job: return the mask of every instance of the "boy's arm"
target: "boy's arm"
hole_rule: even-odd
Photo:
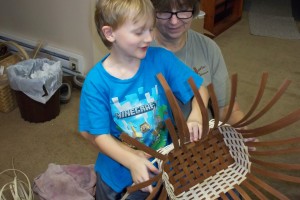
[[[123,146],[124,150],[131,151],[133,153],[137,154],[139,156],[146,157],[147,159],[150,158],[150,155],[145,153],[145,152],[131,148],[127,145],[121,142],[114,138],[112,138],[118,141],[122,148]],[[97,145],[95,141],[95,135],[90,134],[86,132],[82,132],[80,133],[82,137],[89,141],[97,150],[98,151],[100,151],[100,149]]]
[[[192,103],[192,109],[190,114],[187,120],[187,125],[189,129],[190,135],[190,140],[191,142],[196,141],[200,139],[202,135],[202,116],[200,108],[197,102],[196,98],[193,98]],[[201,97],[203,101],[205,106],[207,107],[209,97],[207,89],[205,87],[201,86],[199,89],[199,92]]]
[[[149,177],[149,172],[155,174],[159,173],[158,169],[148,160],[146,155],[143,156],[140,151],[133,150],[118,140],[113,137],[109,134],[99,135],[95,136],[85,132],[82,132],[81,135],[88,140],[104,154],[110,157],[130,170],[132,177],[134,183],[140,183],[150,179],[150,175]],[[152,192],[152,187],[151,185],[143,189],[143,191],[147,191]]]

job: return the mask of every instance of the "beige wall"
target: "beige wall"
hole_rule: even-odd
[[[107,51],[96,33],[93,21],[93,15],[95,0],[0,0],[0,32],[29,40],[36,41],[42,40],[47,42],[48,45],[64,50],[72,52],[83,56],[85,60],[84,72],[87,72]]]

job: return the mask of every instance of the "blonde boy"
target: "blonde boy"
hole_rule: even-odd
[[[150,0],[99,0],[96,7],[95,20],[98,32],[104,44],[110,49],[110,53],[103,58],[91,69],[86,78],[82,90],[80,105],[79,130],[84,137],[92,142],[100,150],[95,166],[95,170],[98,176],[96,194],[96,199],[119,199],[126,188],[133,183],[139,183],[148,180],[151,174],[157,174],[158,170],[144,153],[130,148],[120,141],[119,135],[124,132],[150,147],[156,150],[170,144],[170,137],[163,121],[172,116],[170,109],[162,88],[156,78],[157,73],[162,73],[166,79],[176,97],[185,103],[194,97],[186,80],[192,76],[202,96],[207,103],[207,91],[201,85],[203,80],[170,52],[164,49],[156,47],[149,47],[152,40],[152,31],[155,21],[154,10]],[[201,127],[202,121],[199,109],[194,100],[192,112],[187,121],[192,141],[197,141],[201,136]],[[152,190],[152,185],[132,194],[127,199],[145,199]]]

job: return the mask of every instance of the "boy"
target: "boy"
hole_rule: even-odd
[[[83,87],[80,101],[79,130],[83,137],[91,141],[100,151],[94,168],[97,173],[96,199],[120,199],[125,189],[133,183],[139,183],[148,180],[151,175],[159,173],[157,168],[149,161],[149,157],[142,152],[132,149],[120,141],[119,137],[122,131],[148,146],[156,150],[169,144],[170,140],[168,132],[163,121],[171,116],[171,112],[163,90],[155,75],[161,72],[166,79],[176,97],[184,103],[190,100],[194,96],[187,82],[187,78],[193,78],[205,103],[207,103],[208,95],[206,90],[201,85],[203,80],[170,52],[159,47],[149,47],[152,40],[152,31],[155,21],[153,5],[150,0],[99,0],[96,6],[95,20],[98,32],[104,44],[110,49],[110,53],[101,60],[91,69],[86,78]],[[200,110],[195,100],[192,101],[193,108],[187,122],[190,132],[190,141],[196,141],[201,137],[202,121]],[[127,199],[145,199],[152,190],[152,185],[132,194]]]

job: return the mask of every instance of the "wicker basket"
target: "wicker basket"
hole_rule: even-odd
[[[9,85],[9,83],[6,75],[2,75],[1,77],[0,75],[0,112],[2,112],[6,113],[11,111],[17,106],[16,101],[14,93],[11,89]]]
[[[23,60],[28,59],[29,59],[29,57],[25,50],[20,46],[17,43],[10,41],[3,43],[0,44],[4,44],[8,46],[13,46],[17,48],[19,52],[18,54],[13,54],[1,60],[0,61],[0,66],[4,66],[4,74],[0,76],[0,112],[2,112],[6,113],[12,111],[17,106],[16,101],[16,99],[14,93],[11,89],[9,83],[8,78],[6,74],[6,68]]]

